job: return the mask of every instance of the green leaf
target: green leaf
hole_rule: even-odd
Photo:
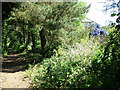
[[[116,13],[112,13],[111,16],[113,17],[117,15]]]

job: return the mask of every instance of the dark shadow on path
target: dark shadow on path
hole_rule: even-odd
[[[21,60],[20,55],[16,54],[12,54],[14,55],[10,55],[3,57],[2,64],[2,71],[1,69],[2,72],[11,73],[22,71],[25,71],[27,69],[28,63],[28,62]]]

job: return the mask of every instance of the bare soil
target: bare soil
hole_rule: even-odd
[[[16,54],[12,55],[9,55],[5,57],[4,56],[2,60],[0,60],[1,63],[2,61],[2,70],[0,70],[1,71],[3,72],[0,72],[0,88],[29,88],[31,81],[30,82],[29,78],[25,77],[25,76],[24,74],[26,69],[25,64],[27,64],[26,62],[21,60],[20,55]]]

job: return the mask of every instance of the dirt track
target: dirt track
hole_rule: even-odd
[[[0,88],[29,88],[29,86],[31,82],[29,79],[30,78],[25,77],[24,72],[25,74],[25,70],[24,66],[25,62],[20,60],[19,55],[8,55],[6,58],[5,56],[1,62],[2,62],[2,72],[0,74]]]

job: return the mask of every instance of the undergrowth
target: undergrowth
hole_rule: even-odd
[[[98,49],[97,43],[93,43],[92,41],[84,40],[84,43],[78,44],[80,43],[77,43],[72,46],[65,47],[59,46],[59,48],[58,50],[54,50],[54,54],[51,58],[47,58],[45,59],[40,63],[33,65],[30,66],[29,70],[26,71],[28,76],[30,77],[33,82],[32,85],[33,88],[41,88],[39,87],[48,88],[76,88],[91,87],[92,84],[89,83],[93,77],[96,78],[95,76],[91,76],[89,69],[91,66],[91,59],[94,55]]]

